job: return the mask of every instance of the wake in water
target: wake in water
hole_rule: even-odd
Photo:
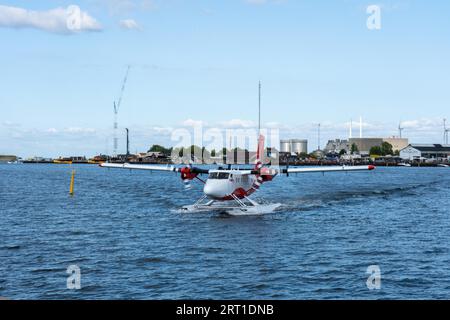
[[[315,194],[309,194],[293,200],[285,202],[282,209],[289,210],[294,210],[307,211],[338,204],[346,202],[347,204],[351,200],[363,199],[377,197],[388,198],[392,198],[408,196],[417,196],[422,193],[423,189],[433,187],[437,187],[445,182],[442,180],[430,181],[432,182],[410,185],[380,188],[376,189],[369,188],[354,190],[345,190]]]
[[[273,202],[259,198],[254,200],[261,204],[259,209],[245,211],[238,207],[230,209],[229,207],[230,203],[223,202],[223,209],[219,204],[217,207],[196,209],[192,207],[189,211],[184,208],[174,208],[170,212],[179,213],[206,214],[236,216],[258,216],[277,213],[288,213],[294,211],[309,211],[321,208],[343,204],[349,204],[351,200],[355,200],[380,197],[393,199],[391,198],[410,196],[417,196],[427,188],[436,188],[443,184],[447,183],[444,178],[441,180],[436,180],[424,183],[373,188],[368,186],[361,188],[349,190],[345,190],[329,191],[316,194],[311,194],[303,195],[297,198],[289,198],[285,199],[277,198]],[[283,203],[276,203],[278,201]]]

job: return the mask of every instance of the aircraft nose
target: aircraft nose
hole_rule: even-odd
[[[208,181],[205,185],[203,190],[205,194],[206,195],[211,198],[221,198],[222,196],[221,192],[209,182]]]
[[[212,196],[213,190],[213,189],[210,183],[206,183],[203,190],[206,195],[208,196]]]

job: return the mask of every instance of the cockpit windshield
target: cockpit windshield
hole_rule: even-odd
[[[208,178],[211,179],[228,179],[229,177],[229,173],[221,172],[214,172],[210,173]]]

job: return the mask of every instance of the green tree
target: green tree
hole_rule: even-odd
[[[160,152],[166,155],[170,155],[172,148],[168,149],[160,145],[152,145],[148,152]]]
[[[305,159],[309,156],[308,155],[306,152],[302,152],[299,154],[299,158],[304,159]]]
[[[216,155],[216,153],[215,149],[212,149],[210,155],[212,156],[210,157],[215,157]]]
[[[371,156],[372,155],[376,155],[379,156],[383,155],[382,148],[379,146],[375,146],[371,147],[369,152]]]
[[[386,155],[392,155],[393,153],[393,147],[390,143],[386,142],[383,142],[381,146],[381,153],[383,156]]]
[[[355,154],[355,153],[359,152],[359,150],[356,144],[354,142],[351,146],[351,154]]]
[[[344,149],[342,149],[339,153],[340,156],[344,155],[345,153],[346,155],[346,150]]]

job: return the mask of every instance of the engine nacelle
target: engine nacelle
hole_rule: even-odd
[[[181,179],[184,180],[192,180],[196,178],[198,174],[192,172],[190,167],[185,167],[180,170],[181,175]]]
[[[276,176],[277,172],[276,170],[270,168],[264,167],[260,169],[260,175],[264,182],[268,181],[272,181],[275,176]]]

